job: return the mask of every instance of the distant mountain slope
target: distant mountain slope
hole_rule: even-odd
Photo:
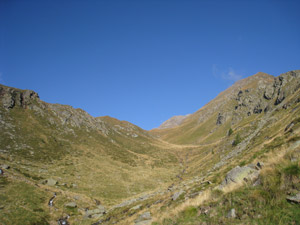
[[[218,139],[220,133],[224,132],[232,126],[236,126],[245,119],[249,117],[258,117],[273,109],[277,105],[282,104],[284,107],[284,103],[289,96],[297,91],[299,87],[299,71],[293,71],[283,74],[276,78],[270,75],[261,72],[237,82],[232,86],[220,94],[213,100],[183,121],[180,125],[172,128],[160,129],[155,129],[150,132],[169,142],[180,144],[194,144],[204,142],[208,143],[217,139]]]
[[[161,124],[157,129],[162,129],[175,127],[179,125],[190,115],[192,114],[188,114],[183,116],[183,115],[174,116],[169,119]]]

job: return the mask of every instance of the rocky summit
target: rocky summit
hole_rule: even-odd
[[[83,110],[66,105],[45,103],[36,92],[0,85],[0,224],[152,224],[300,224],[300,96],[300,69],[282,74],[277,77],[261,72],[237,82],[199,110],[191,114],[173,117],[165,122],[157,129],[146,131],[131,123],[110,117],[93,117]]]

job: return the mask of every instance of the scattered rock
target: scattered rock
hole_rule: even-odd
[[[190,194],[189,196],[190,198],[194,198],[198,196],[200,196],[198,195],[202,192],[200,190],[199,192],[195,192]]]
[[[292,122],[289,124],[288,124],[284,131],[286,132],[292,128],[295,124]]]
[[[45,179],[44,184],[51,186],[54,186],[58,183],[57,180],[51,178],[46,180]]]
[[[58,225],[69,225],[68,221],[67,221],[69,217],[68,215],[67,217],[61,218],[58,220]]]
[[[53,206],[54,199],[56,198],[56,193],[54,193],[54,195],[49,201],[48,205],[51,207]]]
[[[155,205],[163,202],[164,201],[160,199],[156,201],[153,203]]]
[[[133,207],[129,210],[136,210],[140,209],[142,205],[137,205]]]
[[[101,205],[99,205],[98,208],[91,210],[86,210],[85,216],[91,218],[95,218],[95,217],[99,218],[100,217],[106,212],[104,207]]]
[[[75,201],[76,200],[78,200],[82,197],[78,196],[74,196]]]
[[[258,161],[256,165],[256,169],[258,169],[258,170],[263,168],[264,164],[265,163],[259,162]]]
[[[219,187],[219,189],[223,189],[226,186],[233,183],[240,183],[244,181],[249,181],[247,180],[253,181],[257,179],[258,179],[259,173],[260,171],[257,170],[253,168],[250,167],[252,166],[246,166],[242,167],[238,166],[228,172],[224,180]]]
[[[93,200],[95,201],[96,205],[100,205],[101,203],[99,200],[95,199]]]
[[[300,192],[298,193],[294,196],[290,196],[286,197],[287,200],[291,202],[298,203],[299,205],[300,201]]]
[[[76,208],[77,206],[76,202],[68,202],[70,203],[66,203],[65,206],[71,208]]]
[[[262,182],[260,178],[258,178],[253,184],[253,186],[258,186],[262,184]]]
[[[149,211],[148,211],[146,212],[145,212],[138,217],[134,222],[135,222],[135,225],[146,225],[151,224],[152,220],[151,215]]]
[[[199,213],[197,213],[199,217],[201,214],[208,215],[211,209],[210,207],[201,207],[198,212]]]
[[[173,201],[177,200],[180,196],[180,195],[184,193],[184,191],[182,190],[179,191],[173,194],[171,198],[172,198]]]
[[[234,208],[232,208],[228,213],[226,217],[229,218],[236,218],[236,213]]]
[[[0,168],[5,169],[10,169],[10,166],[5,164],[1,165],[0,164]]]

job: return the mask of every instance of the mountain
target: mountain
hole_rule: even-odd
[[[276,78],[270,75],[261,72],[237,82],[232,86],[220,94],[213,100],[186,119],[178,126],[168,129],[152,130],[152,133],[159,135],[162,139],[173,143],[186,144],[208,143],[216,139],[220,133],[224,133],[224,128],[228,129],[232,126],[238,126],[239,123],[243,123],[244,119],[248,120],[266,115],[267,112],[271,111],[286,98],[298,90],[297,70],[292,72],[284,74]]]
[[[188,115],[182,115],[174,116],[169,119],[161,124],[157,129],[162,129],[175,127],[181,124],[190,114],[186,114]]]
[[[300,195],[300,69],[282,74],[277,77],[261,72],[237,82],[193,114],[171,118],[156,129],[146,131],[126,121],[122,121],[108,116],[94,118],[83,110],[64,105],[46,103],[33,91],[14,88],[1,85],[0,90],[0,186],[0,220],[5,224],[149,224],[223,224],[300,224],[299,204],[295,203]]]
[[[8,222],[3,216],[10,212],[13,217],[19,210],[23,211],[25,218],[32,213],[32,209],[22,209],[22,204],[17,207],[8,203],[18,196],[9,195],[9,189],[18,188],[13,186],[19,185],[23,186],[22,179],[40,186],[28,186],[32,192],[38,192],[50,199],[54,192],[60,191],[67,192],[70,199],[74,195],[81,195],[82,207],[89,207],[94,198],[98,200],[107,207],[118,203],[123,199],[134,196],[147,191],[156,189],[158,184],[162,186],[167,185],[177,173],[179,168],[176,148],[154,138],[146,131],[128,122],[119,120],[109,117],[102,117],[94,118],[84,111],[70,106],[57,104],[50,104],[40,100],[38,94],[29,90],[22,90],[0,85],[0,130],[1,134],[0,147],[0,164],[8,164],[11,168],[4,173],[9,175],[1,197],[5,200],[0,204],[8,204],[1,212],[1,220]],[[55,179],[59,187],[50,189],[44,184],[48,179]],[[36,214],[40,211],[48,216],[45,208],[41,207]],[[57,210],[54,214],[59,215],[63,211]],[[8,200],[4,195],[5,192],[9,196]]]

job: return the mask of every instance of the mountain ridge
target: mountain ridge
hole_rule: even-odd
[[[277,154],[289,154],[282,163],[289,165],[289,157],[299,159],[297,154],[300,134],[300,97],[300,69],[282,74],[277,77],[263,73],[259,73],[237,82],[203,107],[185,118],[173,127],[147,131],[131,123],[107,116],[101,117],[93,117],[83,110],[66,105],[52,104],[42,101],[34,91],[18,89],[0,85],[0,165],[5,173],[0,176],[0,197],[5,205],[0,212],[0,219],[9,225],[12,220],[16,225],[20,221],[30,221],[30,224],[56,224],[60,220],[65,220],[72,224],[138,224],[139,216],[147,212],[147,220],[157,220],[159,224],[169,224],[160,221],[157,217],[163,213],[162,218],[182,219],[180,212],[196,198],[198,208],[202,193],[212,193],[225,182],[221,179],[233,168],[247,166],[258,162],[273,165],[267,160]],[[54,200],[54,207],[47,204],[50,199]],[[207,220],[215,224],[214,216]],[[29,198],[27,193],[40,198]],[[248,222],[257,219],[250,217]],[[218,217],[224,222],[226,218]],[[23,202],[28,202],[25,208]],[[172,216],[173,211],[178,213]]]

